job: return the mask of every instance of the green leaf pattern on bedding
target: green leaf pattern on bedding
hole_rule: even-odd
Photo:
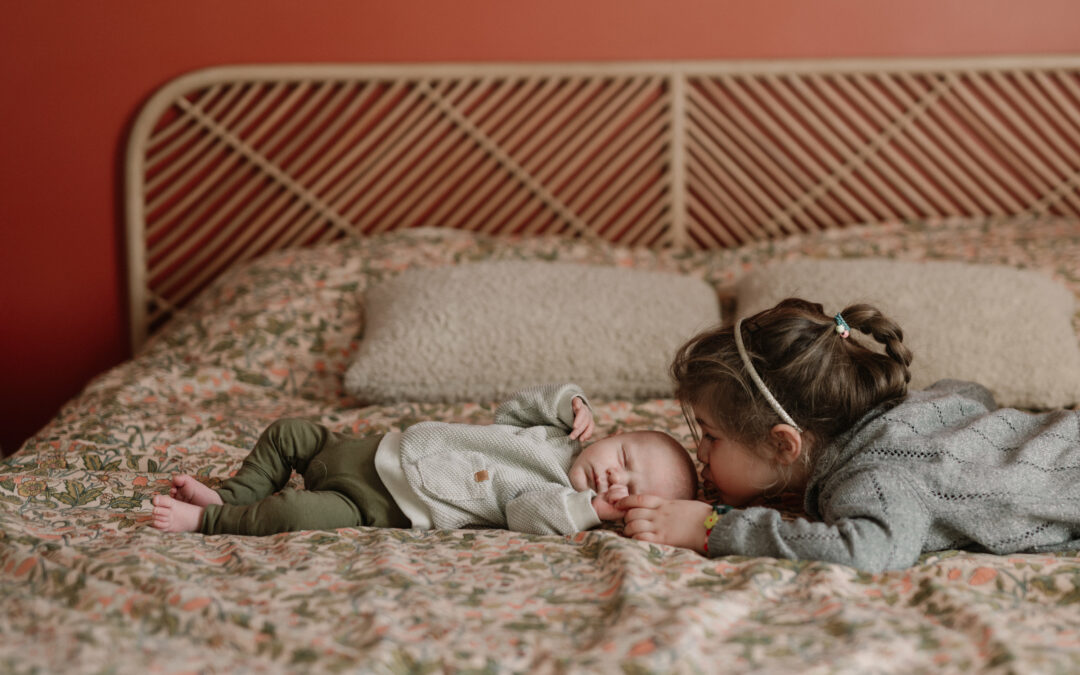
[[[362,290],[407,268],[500,258],[545,259],[642,267],[695,274],[723,289],[764,261],[807,256],[959,259],[1049,269],[1080,293],[1080,225],[1038,218],[1027,222],[959,221],[878,225],[711,253],[633,251],[593,242],[548,239],[501,241],[460,232],[408,231],[277,254],[228,273],[177,318],[139,357],[98,377],[15,455],[0,463],[0,668],[12,672],[281,671],[676,672],[964,672],[992,668],[1028,672],[1066,672],[1080,669],[1080,558],[1067,555],[993,556],[952,551],[925,556],[912,570],[871,575],[835,565],[747,558],[706,559],[689,552],[622,539],[615,528],[563,538],[487,530],[429,531],[355,529],[292,533],[260,538],[160,534],[147,526],[149,499],[167,489],[170,474],[187,471],[214,485],[233,471],[264,426],[281,415],[305,416],[354,433],[383,432],[426,419],[489,423],[495,402],[367,406],[342,394],[341,378],[362,336]],[[660,428],[692,443],[675,400],[595,401],[599,436],[619,429]]]

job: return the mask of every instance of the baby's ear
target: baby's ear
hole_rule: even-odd
[[[799,459],[803,450],[803,438],[801,433],[791,425],[781,423],[774,426],[770,431],[770,442],[776,454],[777,460],[784,465],[791,465]]]

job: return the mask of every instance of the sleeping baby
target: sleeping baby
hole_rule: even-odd
[[[215,490],[186,475],[174,476],[169,496],[154,496],[152,526],[163,531],[197,531],[207,534],[265,535],[294,530],[326,530],[356,526],[422,528],[496,527],[535,534],[570,534],[623,518],[615,503],[630,494],[648,494],[671,499],[694,499],[697,491],[697,474],[689,454],[676,439],[659,431],[636,431],[607,437],[582,448],[594,430],[593,414],[582,390],[574,384],[534,386],[522,390],[498,407],[491,426],[422,422],[399,432],[359,437],[341,434],[303,419],[279,419],[264,431],[236,474]],[[283,489],[294,469],[303,476],[306,490]]]

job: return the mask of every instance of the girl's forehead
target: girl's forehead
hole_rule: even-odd
[[[691,406],[695,419],[698,423],[706,426],[715,427],[714,421],[708,409],[703,405],[699,403],[691,405]]]

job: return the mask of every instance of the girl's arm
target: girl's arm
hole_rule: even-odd
[[[873,572],[908,567],[917,561],[930,524],[929,516],[915,492],[899,477],[880,475],[869,468],[847,476],[831,486],[831,495],[821,512],[825,522],[812,522],[802,518],[787,520],[775,509],[756,507],[731,511],[718,520],[708,538],[708,556],[713,557],[727,555],[762,556],[800,560],[816,560],[843,564]],[[637,539],[669,544],[704,552],[704,519],[710,511],[709,505],[691,506],[700,503],[673,501],[638,495],[620,501],[619,506],[628,509],[624,533]]]

